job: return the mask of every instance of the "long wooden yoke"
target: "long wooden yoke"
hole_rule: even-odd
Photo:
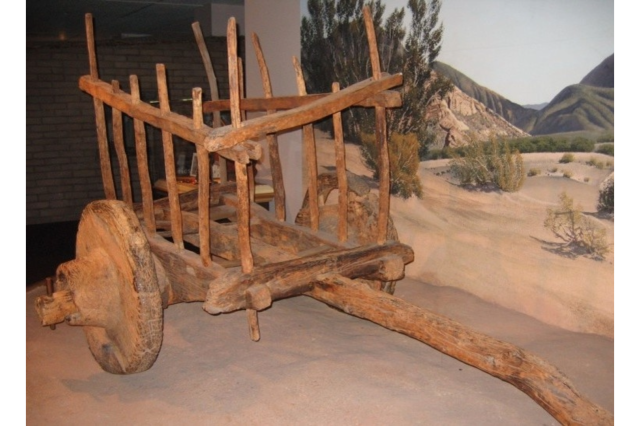
[[[459,323],[417,307],[381,290],[384,284],[403,278],[405,265],[414,260],[412,248],[395,241],[389,219],[389,164],[385,108],[400,106],[399,94],[387,90],[402,84],[402,76],[381,73],[370,11],[364,8],[373,77],[340,90],[335,83],[331,94],[307,95],[299,64],[295,60],[299,97],[272,97],[268,73],[257,36],[253,38],[266,96],[260,99],[242,99],[241,64],[237,56],[235,19],[228,21],[230,99],[202,102],[202,89],[193,89],[193,116],[189,118],[170,111],[164,65],[157,65],[159,109],[141,101],[136,75],[130,78],[131,93],[123,92],[116,81],[109,84],[99,80],[94,43],[92,16],[85,16],[91,74],[80,78],[80,88],[93,96],[101,167],[106,199],[90,203],[84,210],[77,233],[76,259],[58,266],[54,294],[37,298],[36,308],[44,326],[64,322],[83,327],[92,354],[104,370],[122,375],[144,371],[153,365],[162,344],[163,308],[175,303],[201,301],[210,315],[246,309],[251,339],[260,340],[257,312],[269,307],[274,300],[302,294],[421,341],[457,359],[508,382],[524,392],[563,424],[613,424],[613,415],[579,394],[568,379],[552,365],[520,348],[476,332]],[[379,147],[379,197],[375,211],[368,211],[365,223],[374,222],[373,235],[364,241],[353,234],[353,202],[359,202],[347,175],[340,112],[355,104],[375,108],[376,136]],[[302,126],[308,176],[306,226],[285,222],[284,189],[276,133]],[[275,215],[252,202],[253,188],[248,162],[261,158],[261,146],[254,140],[265,137],[268,145],[275,192]],[[195,145],[198,159],[198,191],[179,195],[173,153],[173,134]],[[161,128],[168,197],[154,201],[146,151],[145,124]],[[331,116],[335,126],[336,176],[318,175],[312,122]],[[123,138],[122,113],[133,117],[138,171],[143,202],[134,205]],[[214,152],[234,162],[236,182],[210,183],[210,156]],[[111,106],[115,150],[121,179],[119,202],[110,162],[104,104]],[[327,181],[338,190],[338,207],[333,210],[326,209]],[[212,68],[207,54],[203,53],[212,95],[217,94]],[[266,116],[242,121],[244,110],[266,110]],[[220,109],[231,111],[231,125],[218,127]],[[336,226],[329,233],[324,225],[329,211],[337,212]],[[203,112],[214,112],[214,128],[203,123]],[[194,26],[201,52],[205,52],[199,27]]]

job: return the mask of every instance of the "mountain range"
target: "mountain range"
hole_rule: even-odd
[[[428,115],[436,113],[439,120],[440,132],[444,133],[445,145],[459,145],[473,133],[483,135],[491,132],[497,135],[538,135],[585,130],[594,131],[609,131],[614,129],[614,54],[604,60],[584,77],[581,81],[562,90],[547,104],[540,109],[522,106],[509,100],[488,88],[480,85],[461,72],[450,66],[441,62],[434,62],[433,67],[435,73],[449,78],[456,88],[439,104],[437,109],[431,108]],[[508,126],[491,116],[488,125],[480,123],[477,116],[469,115],[468,105],[473,102],[466,97],[478,102],[489,110],[489,114],[495,114],[508,123]],[[453,117],[461,123],[452,127]],[[483,108],[475,107],[476,112]],[[463,105],[462,109],[456,108]]]

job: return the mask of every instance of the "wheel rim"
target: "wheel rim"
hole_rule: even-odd
[[[130,374],[144,371],[150,368],[156,360],[162,343],[163,310],[153,259],[148,243],[135,215],[127,205],[119,201],[97,201],[88,205],[83,212],[79,226],[76,244],[76,260],[60,265],[57,275],[62,287],[68,287],[74,292],[74,302],[79,306],[80,314],[75,323],[83,327],[91,353],[105,371],[116,374]]]

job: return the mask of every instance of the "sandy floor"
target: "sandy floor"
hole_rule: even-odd
[[[32,304],[36,296],[44,293],[42,286],[27,293],[26,344],[26,417],[28,425],[110,425],[114,424],[157,425],[193,424],[256,425],[553,425],[558,423],[523,393],[512,386],[457,361],[414,340],[330,308],[305,296],[277,302],[261,315],[262,341],[255,343],[249,340],[244,312],[212,317],[203,312],[199,303],[175,305],[165,310],[164,341],[157,361],[149,371],[131,376],[117,376],[103,372],[92,358],[80,328],[60,324],[55,331],[40,326]],[[613,340],[598,336],[570,332],[544,324],[524,315],[492,305],[459,290],[405,280],[398,284],[396,295],[415,304],[439,312],[481,331],[531,350],[557,366],[571,379],[578,390],[605,408],[613,412]]]

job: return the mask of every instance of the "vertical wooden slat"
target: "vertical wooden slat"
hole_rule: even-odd
[[[180,249],[184,248],[182,229],[182,216],[180,208],[175,165],[174,149],[172,135],[170,132],[162,131],[162,136],[166,177],[170,212],[171,228],[172,236],[174,243]],[[162,113],[167,114],[170,112],[170,108],[166,77],[166,70],[163,64],[156,64],[158,90],[160,109]]]
[[[250,241],[249,190],[247,166],[235,161],[235,168],[238,202],[237,211],[238,233],[238,242],[241,260],[241,266],[243,273],[250,273],[253,269],[253,260]],[[229,71],[230,102],[232,126],[237,128],[241,125],[240,100],[240,87],[237,50],[237,38],[235,17],[228,20],[227,35],[228,63]],[[257,342],[260,338],[260,334],[257,311],[249,308],[246,310],[251,339]]]
[[[375,116],[376,126],[375,131],[379,154],[379,204],[378,227],[377,243],[382,245],[387,239],[387,226],[389,218],[390,204],[390,170],[387,134],[386,112],[384,107],[375,106]],[[377,80],[381,77],[380,61],[374,27],[369,7],[367,5],[364,10],[365,25],[368,39],[373,78]]]
[[[237,212],[239,245],[242,269],[244,273],[248,273],[252,271],[253,267],[253,260],[250,243],[249,224],[250,219],[249,214],[249,191],[247,165],[236,162],[235,166],[238,201],[238,210]],[[233,127],[237,128],[241,126],[240,100],[240,87],[238,63],[237,50],[237,44],[236,21],[233,17],[228,20],[227,34],[230,100],[230,110]]]
[[[192,25],[193,32],[204,64],[206,74],[208,82],[212,101],[213,100],[219,100],[219,95],[217,83],[217,79],[215,75],[211,59],[207,48],[205,42],[199,22],[194,22]],[[221,127],[221,120],[220,111],[213,111],[213,127],[216,128]]]
[[[312,231],[317,231],[319,227],[318,185],[317,180],[318,171],[317,170],[317,159],[313,124],[303,125],[303,140],[305,151],[306,163],[307,169],[309,206],[310,216],[310,227]],[[296,75],[296,79],[299,95],[307,95],[306,87],[300,63],[297,57],[293,57],[293,62]]]
[[[209,152],[200,144],[196,145],[198,168],[198,173],[197,177],[198,183],[198,210],[199,226],[200,254],[203,265],[208,267],[211,263],[210,238],[210,212],[209,208],[210,192],[210,167]],[[193,108],[193,119],[194,129],[201,129],[203,124],[202,101],[202,88],[195,88],[192,90]]]
[[[255,179],[253,165],[251,162],[247,166],[248,183],[249,187],[248,190],[250,203],[251,202],[252,204],[255,200]],[[241,58],[238,58],[238,72],[239,92],[239,96],[241,100],[245,97],[244,88],[244,73],[243,62]],[[246,121],[246,111],[242,110],[240,112],[241,121]]]
[[[273,133],[266,136],[269,152],[269,156],[272,179],[274,187],[274,201],[276,218],[280,221],[285,221],[286,217],[285,200],[285,191],[283,174],[279,151],[277,136]],[[252,39],[262,80],[263,90],[266,98],[273,98],[272,88],[269,73],[259,39],[257,35],[253,32]],[[275,110],[268,110],[267,114],[275,113]]]
[[[153,192],[148,163],[147,153],[146,134],[144,122],[135,118],[133,124],[134,125],[135,143],[136,154],[139,178],[140,179],[143,213],[144,225],[149,233],[153,234],[156,232],[156,228],[153,204]],[[132,99],[134,104],[140,103],[140,92],[138,79],[136,75],[131,75],[129,79]]]
[[[121,111],[115,108],[112,108],[112,125],[114,145],[117,157],[120,174],[121,188],[123,200],[130,206],[133,207],[133,199],[131,187],[131,182],[127,156],[124,144],[123,115]],[[112,84],[113,91],[117,93],[120,89],[119,81],[113,79]]]
[[[335,144],[336,171],[338,182],[339,195],[338,200],[338,239],[342,242],[346,241],[348,236],[348,184],[346,170],[346,159],[343,135],[342,118],[340,112],[333,114],[333,120]],[[339,83],[335,82],[332,85],[332,91],[337,93],[340,89]]]
[[[117,199],[111,164],[108,143],[105,117],[104,106],[102,101],[94,97],[93,100],[95,114],[97,135],[102,180],[106,199]],[[89,59],[90,76],[95,79],[99,78],[95,48],[95,43],[93,23],[93,16],[88,12],[85,16],[85,25],[87,41],[87,47]]]
[[[193,22],[192,27],[196,40],[205,68],[212,100],[219,100],[219,93],[217,83],[217,79],[215,75],[211,59],[207,48],[205,42],[199,22]],[[220,183],[226,183],[228,180],[227,163],[223,157],[219,157]],[[217,128],[222,126],[220,111],[213,111],[213,128]]]

